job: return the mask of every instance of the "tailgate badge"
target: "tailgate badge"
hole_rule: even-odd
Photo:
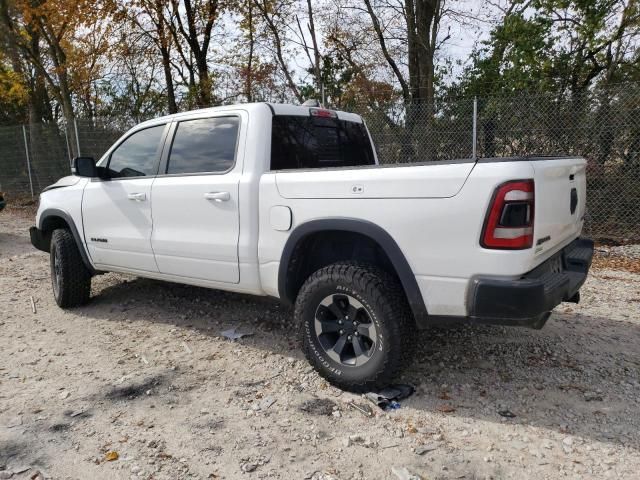
[[[541,238],[537,240],[537,241],[536,245],[541,245],[546,242],[551,240],[551,238],[548,234],[547,236]]]

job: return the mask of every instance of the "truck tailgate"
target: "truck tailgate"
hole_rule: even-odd
[[[554,250],[574,239],[580,234],[584,221],[586,201],[586,159],[576,157],[574,158],[555,158],[551,159],[537,158],[530,159],[534,170],[535,192],[535,207],[534,246],[536,255],[542,254]]]

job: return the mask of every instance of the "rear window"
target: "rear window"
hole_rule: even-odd
[[[271,170],[322,168],[370,165],[375,165],[375,159],[367,131],[362,123],[351,122],[334,118],[278,115],[272,118]]]

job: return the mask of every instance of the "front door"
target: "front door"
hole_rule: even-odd
[[[175,124],[170,150],[162,163],[161,170],[152,187],[153,221],[152,245],[159,271],[165,274],[219,282],[238,283],[240,278],[238,258],[239,223],[239,183],[242,171],[241,161],[236,159],[241,116],[227,113],[223,115],[184,119]]]
[[[136,131],[120,142],[103,162],[108,172],[109,179],[92,179],[85,187],[82,204],[82,212],[85,238],[91,258],[98,268],[117,267],[134,270],[158,272],[151,247],[152,218],[151,213],[151,187],[156,174],[166,125],[159,125]]]

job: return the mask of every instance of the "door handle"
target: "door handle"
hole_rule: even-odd
[[[230,200],[230,193],[228,192],[209,192],[204,194],[204,198],[208,200],[212,200],[218,202],[226,201]]]
[[[146,194],[144,193],[132,193],[128,194],[128,199],[138,201],[142,201],[146,200]]]

